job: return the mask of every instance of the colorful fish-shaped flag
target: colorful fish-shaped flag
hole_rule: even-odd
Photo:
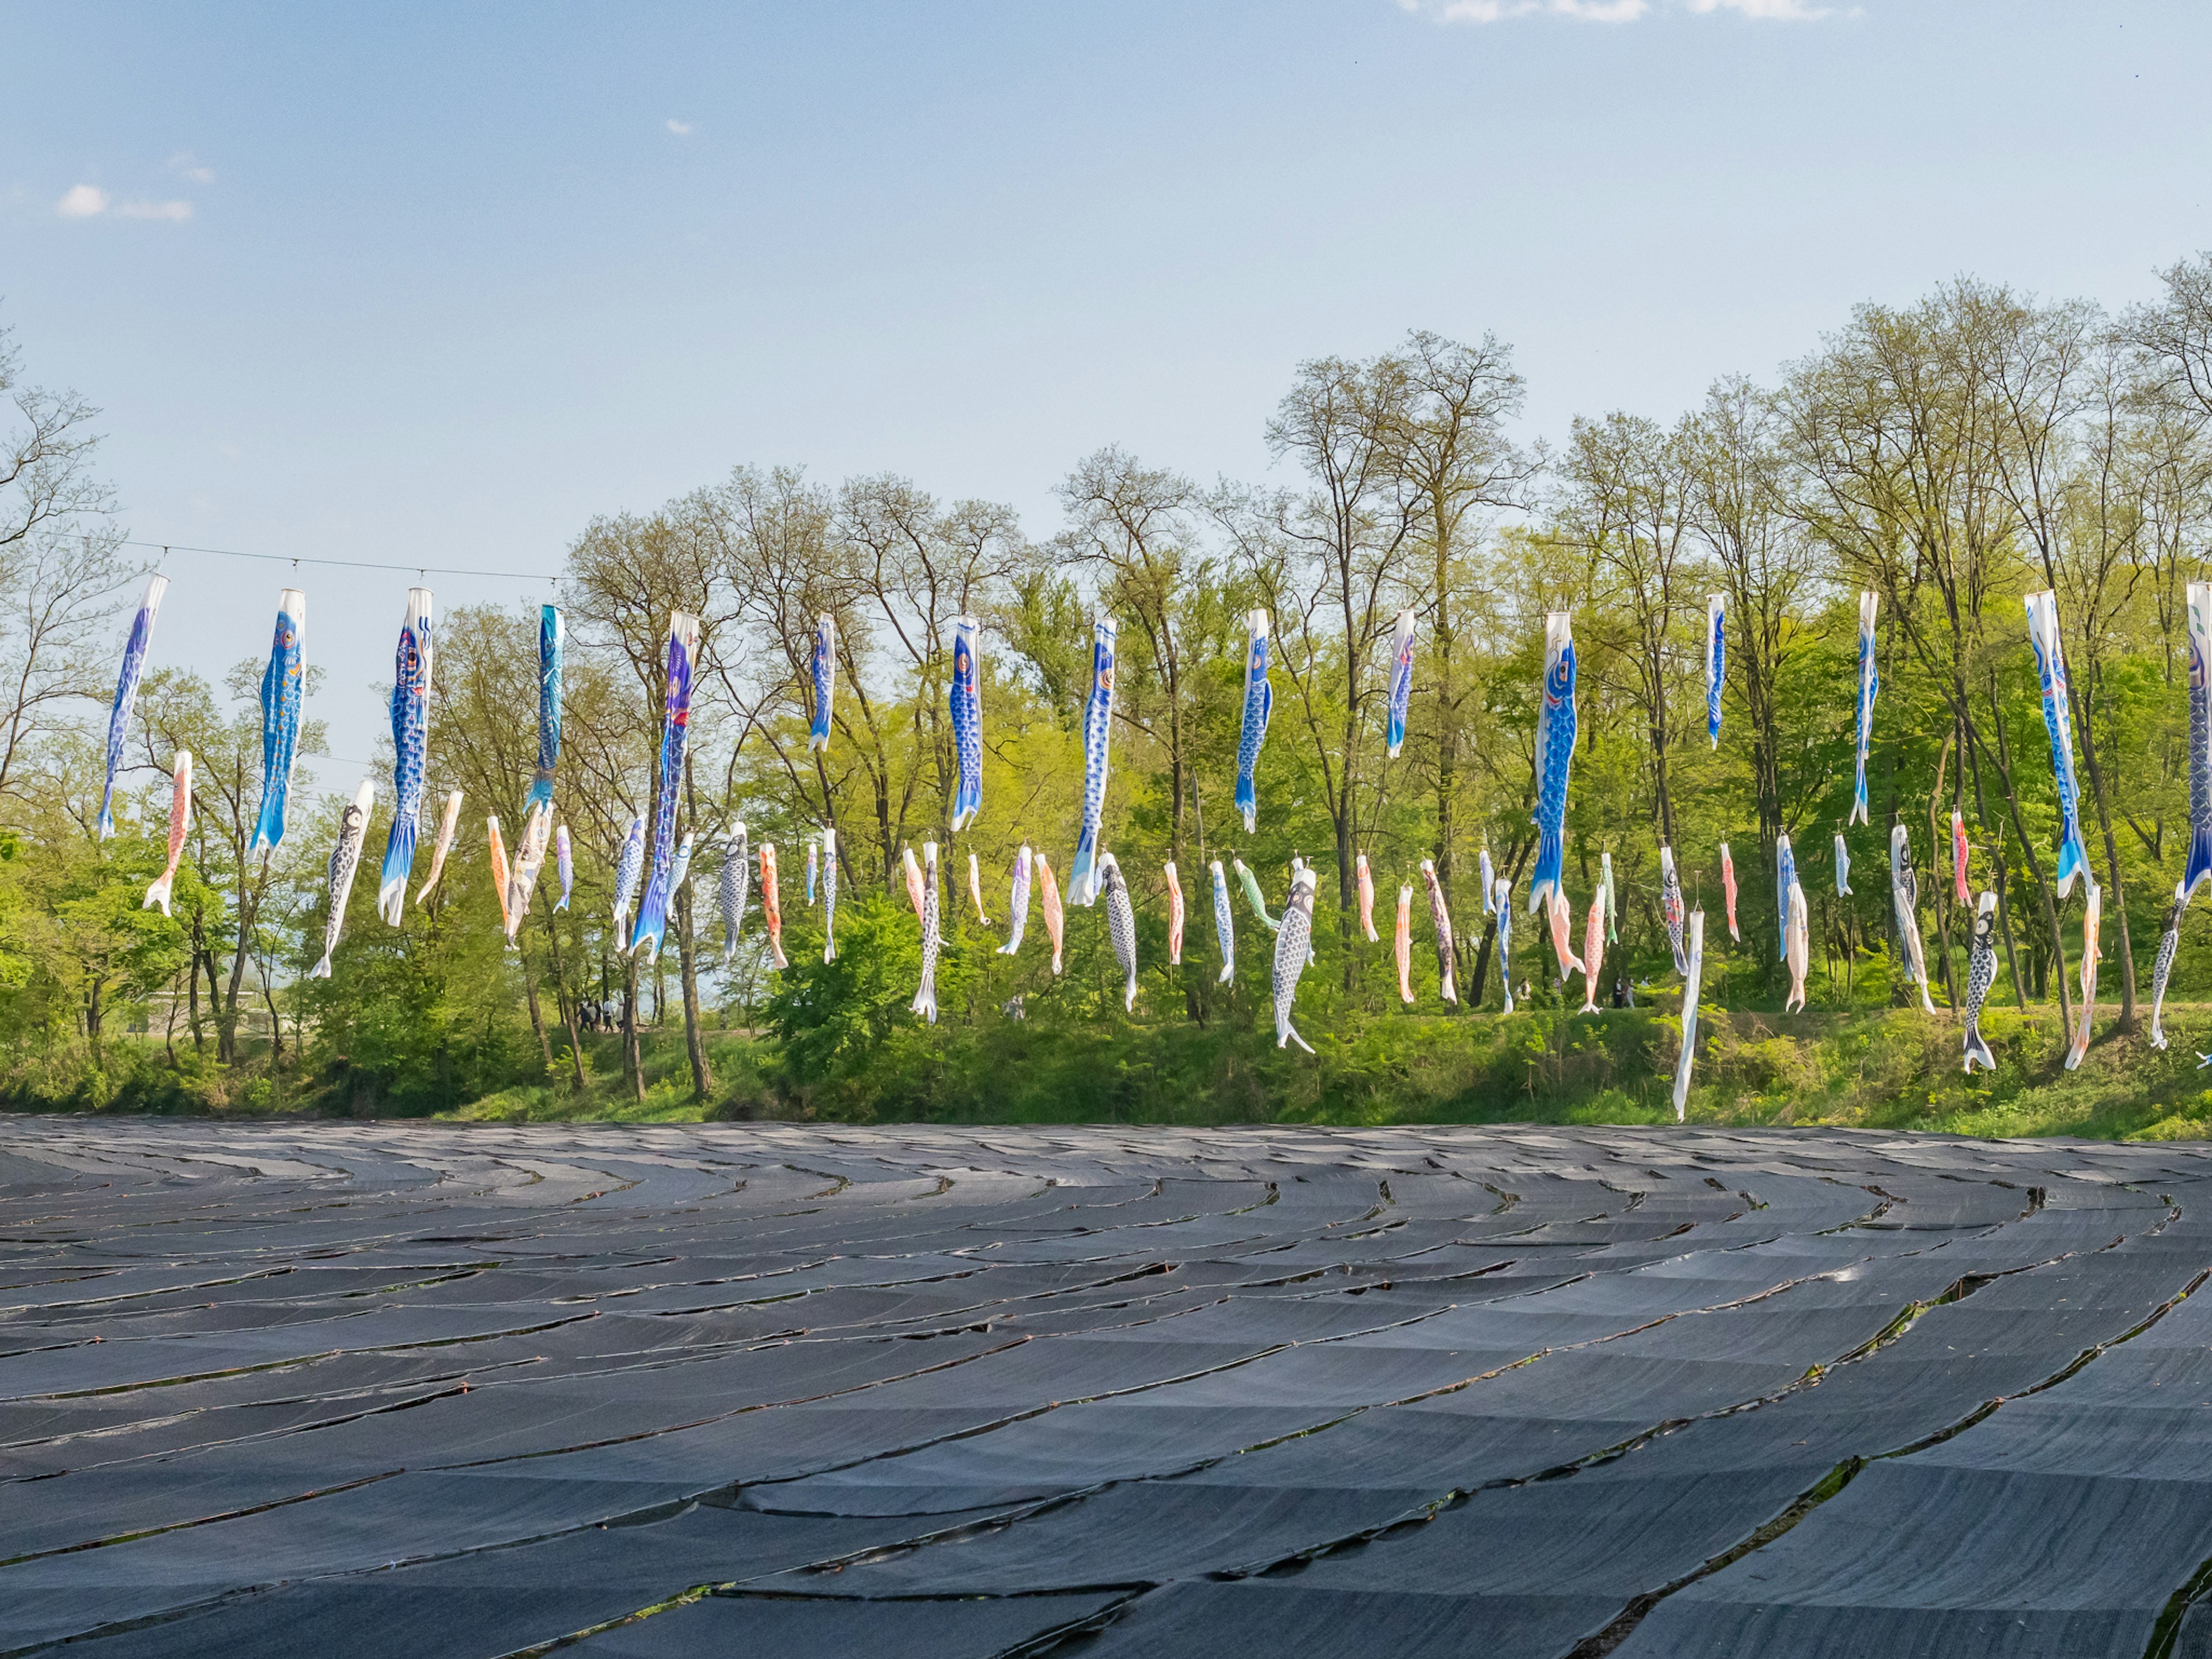
[[[112,797],[123,759],[136,700],[143,676],[146,657],[158,610],[168,583],[165,575],[150,575],[128,635],[111,713],[106,744],[105,784],[97,823],[97,837],[103,841],[113,836]]]
[[[672,896],[680,896],[688,878],[696,845],[696,834],[687,831],[678,848],[671,882]]]
[[[1856,713],[1855,802],[1846,823],[1869,823],[1866,770],[1870,742],[1875,702],[1879,688],[1875,627],[1879,597],[1873,592],[1863,592],[1859,599],[1858,679]]]
[[[812,707],[809,751],[826,751],[830,738],[837,658],[837,629],[834,617],[825,612],[817,617],[811,663]]]
[[[1661,903],[1662,917],[1678,974],[1686,975],[1688,964],[1685,945],[1685,907],[1682,890],[1670,846],[1662,845],[1660,849],[1662,885]]]
[[[747,901],[750,860],[747,825],[741,820],[734,824],[732,834],[726,844],[718,884],[718,908],[723,931],[723,953],[726,963],[734,952],[739,941]]]
[[[190,750],[179,749],[173,757],[173,790],[167,837],[167,860],[163,872],[149,886],[141,908],[158,907],[165,917],[169,917],[173,880],[178,870],[191,819],[191,802],[192,758]]]
[[[2154,1003],[2149,1035],[2151,1047],[2162,1050],[2169,1045],[2162,1029],[2162,1006],[2171,968],[2178,949],[2179,927],[2187,902],[2185,886],[2178,884],[2173,897],[2163,921],[2161,935],[2155,958],[2153,979]]]
[[[1035,855],[1033,862],[1040,886],[1039,904],[1052,950],[1051,969],[1055,977],[1062,973],[1064,936],[1064,913],[1056,878],[1042,852]]]
[[[251,850],[276,848],[283,837],[289,785],[295,763],[304,688],[304,592],[289,588],[281,590],[270,657],[260,684],[264,752],[264,773],[261,799]]]
[[[560,888],[559,898],[554,908],[556,912],[564,911],[568,908],[573,888],[573,861],[571,841],[567,825],[563,823],[555,831],[555,848]]]
[[[1018,848],[1010,881],[1010,931],[1006,942],[999,947],[996,953],[1012,956],[1018,953],[1026,927],[1033,878],[1033,853],[1025,841]]]
[[[2188,762],[2191,837],[2183,879],[2185,894],[2191,898],[2201,885],[2212,879],[2212,583],[2193,582],[2186,585],[2185,605],[2188,651]]]
[[[1386,744],[1388,757],[1397,758],[1404,739],[1412,684],[1416,631],[1415,611],[1410,607],[1400,611],[1393,633],[1386,718]]]
[[[1719,848],[1726,918],[1732,942],[1741,943],[1741,937],[1737,924],[1736,908],[1738,888],[1729,848],[1727,842],[1722,842]]]
[[[1911,857],[1907,830],[1902,823],[1893,826],[1891,842],[1892,885],[1894,920],[1907,973],[1919,989],[1924,1012],[1935,1012],[1929,993],[1923,942],[1920,934],[1917,915],[1918,892],[1917,875]]]
[[[911,846],[902,848],[902,860],[904,882],[912,908],[919,920],[924,909],[924,884],[921,867]]]
[[[1684,1121],[1694,1057],[1701,981],[1704,914],[1700,909],[1687,917],[1687,970],[1685,976],[1680,1018],[1680,1044],[1673,1091],[1673,1100],[1678,1122]]]
[[[445,863],[456,835],[464,795],[460,789],[453,789],[447,797],[433,853],[429,873],[416,897],[417,906],[424,902],[441,881]]]
[[[534,809],[551,809],[561,739],[564,639],[564,617],[557,605],[542,605],[538,642],[539,673],[538,728],[539,738],[538,764],[524,802],[526,816]]]
[[[1844,836],[1838,831],[1833,837],[1833,860],[1836,890],[1838,896],[1851,896],[1851,890],[1849,884],[1850,859]]]
[[[1726,662],[1725,596],[1716,592],[1709,596],[1705,651],[1706,720],[1711,746],[1716,750],[1723,720],[1723,698]]]
[[[2050,742],[2060,817],[2055,886],[2059,898],[2067,897],[2075,877],[2087,872],[2087,856],[2081,830],[2071,728],[2070,695],[2063,649],[2055,592],[2045,591],[2027,595],[2025,603],[2040,681],[2045,721]]]
[[[1604,902],[1601,894],[1594,895],[1586,916],[1583,963],[1585,982],[1585,1001],[1580,1012],[1597,1013],[1598,979],[1605,947]]]
[[[1138,987],[1138,969],[1133,905],[1125,879],[1112,854],[1108,853],[1099,855],[1109,941],[1115,957],[1125,975],[1125,1011],[1132,1012]]]
[[[1601,854],[1601,879],[1604,892],[1604,905],[1607,943],[1617,943],[1617,894],[1613,867],[1609,852]]]
[[[2064,1062],[2066,1070],[2076,1069],[2086,1056],[2091,1036],[2095,1006],[2099,965],[2100,962],[2101,890],[2092,876],[2087,882],[2080,976],[2081,999],[2075,1030]]]
[[[431,590],[410,587],[395,657],[395,680],[390,700],[390,719],[395,752],[395,802],[380,877],[378,910],[384,921],[397,927],[402,921],[418,834],[426,773],[429,691],[432,679],[434,621]]]
[[[823,960],[825,964],[836,959],[834,933],[838,881],[838,869],[836,830],[832,827],[824,829],[823,841],[823,868],[824,922],[824,941]]]
[[[327,911],[323,954],[307,976],[326,979],[331,976],[331,957],[343,931],[350,890],[360,861],[374,797],[373,781],[364,779],[342,811],[338,836],[329,864],[326,894]]]
[[[1790,890],[1796,883],[1796,872],[1790,838],[1786,834],[1777,837],[1776,859],[1778,913],[1781,937],[1778,940],[1778,961],[1787,960]]]
[[[1561,890],[1564,854],[1564,823],[1571,757],[1577,737],[1577,662],[1569,613],[1550,613],[1546,619],[1545,659],[1540,691],[1534,754],[1539,798],[1532,818],[1540,834],[1529,891],[1529,914],[1534,915],[1551,895]]]
[[[1802,1011],[1806,1005],[1806,981],[1809,965],[1809,933],[1808,907],[1802,890],[1793,872],[1787,886],[1784,902],[1784,955],[1790,973],[1791,987],[1784,1012]]]
[[[977,855],[971,852],[968,856],[969,891],[981,926],[988,927],[992,924],[984,908],[981,884],[980,866]]]
[[[1226,876],[1221,861],[1214,859],[1209,866],[1212,882],[1214,916],[1223,964],[1217,979],[1217,983],[1229,983],[1234,976],[1235,947],[1233,918]]]
[[[921,915],[921,964],[920,983],[909,1009],[934,1024],[938,1012],[934,977],[940,948],[937,842],[924,843],[923,855],[927,868]]]
[[[781,972],[789,964],[781,945],[781,918],[776,850],[773,843],[763,843],[760,849],[759,890],[764,927],[769,950],[771,968]],[[933,909],[929,921],[934,926],[935,848],[929,843],[932,889],[928,898]]]
[[[1170,965],[1181,966],[1185,923],[1185,902],[1175,862],[1170,860],[1164,864],[1164,870],[1170,904]]]
[[[1069,902],[1089,906],[1097,897],[1096,860],[1107,782],[1118,623],[1103,615],[1095,619],[1092,678],[1084,714],[1082,732],[1085,763],[1082,823],[1070,873]]]
[[[1232,858],[1232,865],[1248,902],[1260,922],[1272,933],[1279,931],[1279,921],[1268,914],[1255,875],[1240,859]]]
[[[1962,813],[1955,809],[1951,815],[1952,849],[1954,902],[1961,905],[1968,903],[1971,898],[1968,869],[1970,849]]]
[[[1300,868],[1293,875],[1290,893],[1275,942],[1273,971],[1273,1002],[1279,1049],[1295,1041],[1307,1054],[1313,1052],[1291,1023],[1297,988],[1310,955],[1316,878],[1311,868]]]
[[[1996,892],[1983,891],[1971,927],[1965,1018],[1964,1070],[1970,1077],[1978,1066],[1993,1072],[1997,1068],[1994,1055],[1979,1026],[1980,1012],[1996,978]]]
[[[957,781],[949,827],[957,833],[972,823],[980,810],[981,799],[981,761],[980,666],[977,655],[979,624],[975,617],[963,615],[955,620],[950,695],[950,717],[953,734]]]
[[[1377,942],[1379,939],[1373,918],[1374,886],[1367,857],[1364,853],[1356,856],[1356,888],[1359,924],[1369,942]]]
[[[1440,975],[1440,995],[1445,1002],[1457,1005],[1455,981],[1456,953],[1448,903],[1432,860],[1424,858],[1419,866],[1430,902]]]
[[[817,902],[819,862],[819,845],[815,840],[809,840],[805,871],[805,897],[808,907],[812,908]]]
[[[1272,687],[1269,680],[1270,618],[1267,611],[1255,609],[1248,616],[1248,647],[1245,657],[1245,688],[1234,797],[1248,834],[1255,830],[1256,821],[1256,766],[1272,711]]]
[[[696,616],[672,611],[667,647],[663,718],[649,873],[629,945],[633,951],[643,946],[648,963],[654,959],[662,943],[672,890],[672,879],[676,842],[675,823],[679,808],[694,672],[700,641],[700,626]]]
[[[511,871],[499,819],[495,815],[487,817],[488,855],[495,892],[501,909],[503,932],[509,932],[508,921],[510,908]]]
[[[1402,1004],[1410,1006],[1416,1000],[1410,977],[1411,963],[1411,914],[1414,890],[1410,884],[1402,884],[1399,890],[1394,931],[1394,957],[1398,975],[1399,989]]]
[[[1555,889],[1547,905],[1551,935],[1559,969],[1561,983],[1565,984],[1574,973],[1583,971],[1583,963],[1573,952],[1571,937],[1571,908],[1563,889]]]
[[[1497,945],[1503,990],[1503,1012],[1510,1013],[1515,1008],[1511,984],[1512,913],[1510,883],[1500,877],[1497,881],[1493,895],[1497,927]]]
[[[516,945],[530,906],[536,882],[550,844],[551,807],[547,805],[527,812],[509,880],[505,912],[507,944]]]
[[[613,915],[617,953],[626,953],[629,947],[629,922],[643,866],[646,836],[645,820],[641,815],[634,816],[617,854]],[[504,894],[504,872],[499,872],[499,887]]]

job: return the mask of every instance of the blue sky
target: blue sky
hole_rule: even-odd
[[[2212,244],[2206,211],[2212,15],[2191,4],[1969,3],[1969,0],[1437,0],[1186,5],[1103,3],[343,7],[0,4],[10,90],[0,105],[0,307],[37,378],[75,386],[105,408],[106,466],[137,537],[269,552],[550,572],[591,514],[653,506],[744,461],[801,463],[821,478],[890,468],[942,493],[1012,501],[1037,534],[1054,528],[1050,487],[1074,459],[1109,441],[1201,477],[1263,475],[1262,422],[1301,357],[1375,351],[1415,326],[1510,341],[1528,378],[1530,436],[1614,406],[1671,417],[1723,371],[1769,374],[1866,299],[1905,301],[1959,271],[2121,305],[2152,292],[2155,269]],[[341,756],[372,755],[407,577],[310,572],[309,653],[331,671],[317,704]],[[264,649],[281,570],[178,554],[155,656],[211,671]],[[520,582],[441,577],[441,605],[520,595]]]

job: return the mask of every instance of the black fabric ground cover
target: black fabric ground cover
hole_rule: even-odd
[[[2136,1330],[2212,1260],[2212,1167],[2200,1147],[1950,1142],[1887,1134],[1525,1128],[1356,1131],[234,1125],[16,1119],[0,1164],[0,1653],[83,1635],[74,1652],[499,1654],[592,1630],[581,1651],[999,1652],[1103,1621],[1065,1650],[1565,1654],[1608,1626],[1629,1651],[2138,1651],[2160,1632],[2209,1647],[2191,1596],[2212,1551],[2200,1416],[2212,1413],[2191,1302]]]

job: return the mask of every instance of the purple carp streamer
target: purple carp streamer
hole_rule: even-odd
[[[2186,586],[2186,627],[2188,644],[2188,761],[2191,836],[2184,877],[2185,893],[2191,898],[2202,884],[2212,880],[2212,584],[2193,581]]]
[[[1249,613],[1244,699],[1238,749],[1234,798],[1248,834],[1255,830],[1256,821],[1256,765],[1272,712],[1272,687],[1269,680],[1270,613],[1256,609]]]
[[[2050,742],[2060,817],[2055,887],[2061,900],[2067,896],[2075,878],[2087,871],[2087,856],[2079,821],[2078,793],[2072,743],[2070,696],[2055,593],[2046,591],[2028,595],[2025,602],[2039,678],[2045,727]]]
[[[1512,915],[1510,884],[1506,878],[1498,878],[1494,894],[1498,953],[1503,990],[1503,1012],[1509,1013],[1514,1011],[1515,1004],[1511,991],[1511,958]],[[1480,1000],[1480,985],[1475,988],[1476,1000]]]
[[[1415,645],[1416,621],[1414,610],[1407,608],[1400,611],[1393,632],[1386,718],[1386,747],[1389,758],[1399,757],[1404,738],[1412,686]]]
[[[158,610],[168,584],[166,577],[157,574],[150,575],[128,635],[112,708],[106,742],[105,784],[97,823],[97,838],[103,841],[113,836],[112,799]]]
[[[329,862],[326,894],[328,911],[322,957],[309,973],[309,978],[331,978],[331,957],[343,932],[348,900],[361,857],[374,795],[373,781],[364,779],[342,812],[338,836]]]
[[[304,688],[304,592],[289,588],[281,590],[270,657],[260,684],[260,702],[263,720],[264,770],[261,801],[250,851],[276,848],[283,838],[289,786],[295,762]]]
[[[817,617],[811,664],[813,708],[808,748],[812,753],[826,750],[830,739],[837,659],[837,629],[834,617],[825,612]]]
[[[564,616],[557,606],[549,604],[542,605],[538,640],[539,676],[538,727],[539,743],[538,763],[524,804],[526,817],[535,809],[551,809],[561,739],[564,641]]]
[[[981,805],[981,719],[980,705],[980,665],[977,654],[979,623],[973,616],[961,616],[955,621],[950,696],[950,717],[954,740],[957,781],[949,827],[956,834],[974,822]]]
[[[699,619],[687,613],[672,612],[668,641],[663,726],[655,802],[649,877],[629,944],[633,952],[643,946],[648,963],[655,958],[663,940],[670,902],[675,848],[675,822],[678,809],[688,732],[692,683],[700,637]]]
[[[838,867],[836,830],[832,827],[824,829],[823,838],[823,867],[824,926],[823,963],[836,961],[835,926],[838,884]]]
[[[172,802],[168,824],[167,860],[163,873],[148,886],[142,908],[158,907],[165,917],[169,915],[173,880],[179,868],[191,815],[192,757],[188,749],[176,750],[173,761]]]
[[[1210,862],[1213,896],[1213,911],[1223,965],[1217,977],[1217,983],[1228,983],[1233,979],[1235,967],[1235,933],[1228,884],[1222,861],[1217,859]]]
[[[1880,687],[1875,628],[1879,597],[1872,592],[1863,592],[1859,600],[1857,720],[1854,804],[1846,823],[1869,823],[1866,769],[1870,742],[1875,702]]]
[[[1778,961],[1786,961],[1788,954],[1788,931],[1790,911],[1790,892],[1797,881],[1794,856],[1788,835],[1779,835],[1776,845],[1778,913],[1781,936],[1778,943]]]
[[[1084,714],[1082,728],[1085,767],[1082,821],[1077,847],[1071,866],[1067,898],[1072,902],[1089,906],[1097,896],[1096,862],[1108,775],[1118,623],[1102,615],[1095,620],[1091,684]]]
[[[448,793],[434,848],[429,872],[416,898],[416,905],[421,906],[440,883],[447,859],[457,832],[464,795],[462,790],[455,789]]]
[[[1275,939],[1272,976],[1273,1005],[1279,1049],[1293,1042],[1310,1055],[1314,1051],[1295,1029],[1291,1018],[1297,988],[1310,957],[1316,880],[1313,870],[1302,866],[1294,872],[1288,899]]]
[[[1692,912],[1687,919],[1687,970],[1685,980],[1680,1019],[1680,1048],[1673,1088],[1673,1102],[1678,1123],[1686,1120],[1687,1097],[1694,1058],[1702,972],[1704,911]]]
[[[1419,866],[1430,902],[1440,975],[1440,994],[1443,1001],[1455,1005],[1458,1000],[1455,984],[1456,954],[1446,895],[1436,872],[1433,860],[1423,859]],[[1505,924],[1501,921],[1500,931],[1501,941],[1504,936]],[[1499,894],[1506,892],[1505,884],[1498,883]]]
[[[1716,749],[1723,722],[1723,703],[1726,658],[1725,596],[1716,592],[1709,597],[1705,641],[1705,693],[1707,728],[1711,748]]]
[[[1539,830],[1539,842],[1529,890],[1528,912],[1534,915],[1550,896],[1562,891],[1565,817],[1571,758],[1577,738],[1577,663],[1570,613],[1552,613],[1547,616],[1545,655],[1540,692],[1535,746],[1538,801],[1531,820]]]
[[[433,596],[429,589],[410,587],[396,653],[394,684],[390,700],[390,720],[395,750],[395,806],[381,872],[378,903],[379,915],[390,925],[398,926],[403,918],[419,829],[426,775],[429,693],[432,677],[434,633]]]
[[[805,872],[805,902],[811,908],[817,902],[820,849],[817,841],[810,839],[808,843]]]

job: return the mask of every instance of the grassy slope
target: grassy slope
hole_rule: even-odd
[[[903,1030],[835,1077],[802,1085],[781,1078],[773,1046],[730,1036],[712,1042],[716,1101],[693,1101],[680,1036],[648,1038],[647,1098],[639,1103],[623,1091],[612,1040],[586,1042],[592,1085],[580,1095],[563,1087],[514,1088],[453,1113],[461,1120],[686,1121],[709,1115],[875,1121],[1214,1123],[1281,1121],[1343,1125],[1424,1122],[1668,1122],[1677,1023],[1665,1012],[1641,1010],[1583,1018],[1553,1011],[1468,1018],[1391,1016],[1315,1038],[1317,1057],[1279,1051],[1257,1030],[1174,1024],[1051,1026],[1041,1021]],[[2212,1006],[2168,1009],[2169,1050],[2154,1053],[2141,1037],[2100,1037],[2081,1071],[2066,1073],[2057,1011],[1988,1010],[1984,1026],[2000,1060],[1998,1073],[1968,1080],[1960,1071],[1959,1029],[1945,1016],[1894,1010],[1842,1013],[1707,1015],[1687,1115],[1698,1122],[1926,1129],[1991,1136],[2203,1137],[2212,1120],[2212,1073],[2197,1073],[2196,1047],[2212,1048]]]

